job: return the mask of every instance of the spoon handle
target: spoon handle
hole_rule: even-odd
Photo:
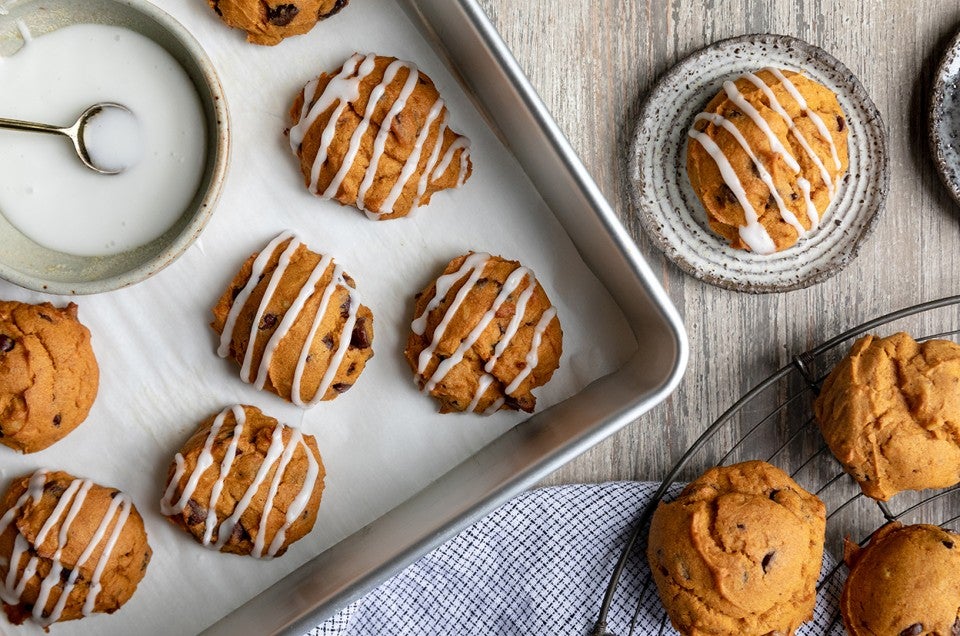
[[[39,123],[6,118],[0,118],[0,129],[9,129],[54,134],[65,135],[69,136],[66,130],[62,128],[50,125]]]

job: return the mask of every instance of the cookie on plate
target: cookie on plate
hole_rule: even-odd
[[[916,525],[904,526],[897,522],[891,522],[876,531],[864,549],[851,542],[847,543],[845,559],[850,570],[841,597],[841,612],[845,628],[850,636],[951,636],[960,633],[960,536],[931,525]]]
[[[161,503],[161,512],[205,546],[223,552],[266,558],[282,556],[289,546],[309,533],[315,522],[324,486],[325,471],[314,437],[281,423],[252,406],[235,405],[209,417],[176,455],[169,469],[166,487]]]
[[[814,412],[825,441],[846,471],[857,480],[866,496],[886,501],[900,491],[948,487],[960,481],[960,345],[946,340],[934,340],[918,343],[905,332],[884,338],[868,335],[860,338],[827,377],[814,404]]]
[[[800,73],[771,67],[723,83],[723,88],[695,118],[688,134],[687,171],[693,189],[706,210],[710,227],[733,247],[761,254],[768,254],[791,247],[802,237],[818,227],[848,168],[847,126],[845,116],[835,94],[828,88]]]
[[[713,468],[687,486],[674,501],[659,503],[650,525],[647,553],[650,569],[672,624],[682,634],[734,634],[743,635],[790,634],[813,615],[816,593],[815,588],[821,566],[825,529],[825,507],[818,498],[804,490],[785,473],[764,461],[752,461],[730,466]]]
[[[23,453],[32,453],[48,447],[69,434],[85,420],[98,392],[99,370],[91,344],[90,331],[77,319],[77,305],[71,303],[61,310],[49,303],[31,304],[0,300],[0,443]]]
[[[373,317],[370,309],[360,303],[353,279],[330,257],[313,252],[293,232],[285,232],[274,239],[260,252],[250,256],[214,307],[212,327],[220,335],[219,356],[232,358],[241,368],[241,379],[304,408],[323,400],[330,400],[352,388],[373,353]]]
[[[442,413],[457,411],[492,413],[502,408],[532,412],[537,401],[531,391],[548,382],[559,365],[562,349],[562,331],[556,311],[533,272],[519,263],[488,254],[470,252],[451,261],[437,280],[416,296],[414,317],[405,353],[420,390],[438,400]]]
[[[247,41],[258,45],[276,45],[286,37],[304,34],[311,30],[318,22],[335,14],[348,4],[348,0],[207,0],[210,6],[228,26],[241,29],[247,33]]]
[[[307,190],[321,197],[357,207],[373,219],[383,220],[406,216],[416,207],[428,204],[434,192],[461,186],[472,174],[469,140],[449,127],[449,111],[432,80],[413,64],[391,57],[355,54],[338,71],[323,74],[308,83],[297,96],[290,111],[291,125],[288,133],[291,149],[297,157]]]
[[[33,474],[17,478],[0,500],[0,595],[8,620],[18,625],[29,619],[45,628],[57,622],[79,619],[94,613],[113,613],[131,598],[144,575],[152,555],[142,519],[130,498],[122,492],[58,471],[39,470]]]

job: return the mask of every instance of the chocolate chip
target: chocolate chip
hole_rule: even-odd
[[[521,402],[516,398],[510,395],[506,396],[504,401],[504,405],[512,409],[517,410],[523,410]]]
[[[62,581],[67,582],[73,571],[72,569],[64,567],[61,570],[59,575]]]
[[[219,6],[219,0],[214,0],[213,8],[217,15],[222,17],[223,16],[222,11]]]
[[[904,629],[900,632],[899,636],[919,636],[923,631],[923,627],[922,623],[914,623],[914,624]]]
[[[205,522],[207,517],[207,510],[194,500],[190,499],[187,504],[188,513],[187,524],[190,526],[196,525]]]
[[[44,320],[51,323],[53,322],[53,319],[48,315],[44,313],[39,313],[39,317]]]
[[[231,300],[236,300],[236,299],[239,295],[241,293],[242,289],[241,287],[234,287],[231,291]]]
[[[347,370],[347,375],[351,375],[356,372],[357,365],[355,362],[351,362]]]
[[[242,524],[238,523],[233,529],[231,533],[231,540],[235,542],[239,542],[245,540],[250,540],[251,538],[249,534]]]
[[[299,8],[295,5],[291,4],[282,4],[275,7],[266,6],[267,21],[272,25],[281,27],[286,26],[294,19],[299,12]]]
[[[15,347],[15,343],[14,339],[4,334],[0,334],[0,351],[4,352],[4,353],[12,351]]]
[[[58,482],[49,482],[43,486],[44,491],[57,498],[60,498],[63,493],[65,492],[66,488],[65,486]]]
[[[348,296],[341,305],[340,308],[340,316],[345,319],[348,318],[352,300],[350,296]]]
[[[721,185],[721,190],[726,200],[727,201],[732,204],[738,204],[739,202],[736,195],[733,191],[726,183]]]
[[[738,530],[745,530],[746,528],[746,526],[745,525],[741,523],[737,523],[736,526]]]
[[[337,0],[337,1],[328,13],[323,13],[322,9],[318,11],[318,19],[321,20],[331,16],[339,11],[348,4],[349,0]]]
[[[791,191],[790,198],[792,201],[796,201],[799,197],[798,193],[792,192]]]
[[[737,110],[733,110],[729,113],[728,118],[733,119],[743,116],[741,112]]]
[[[958,617],[953,625],[951,629],[951,636],[960,636],[960,617]]]
[[[370,348],[371,344],[366,331],[366,319],[361,316],[356,322],[351,335],[350,347],[362,350]]]
[[[769,494],[769,498],[774,501],[776,501],[776,497],[780,491],[779,489],[773,489]]]
[[[54,416],[52,421],[54,426],[59,427],[62,421],[61,414],[60,415],[59,413]]]
[[[322,339],[322,343],[326,346],[328,350],[332,350],[334,346],[334,342],[333,338],[331,334],[328,334]]]
[[[349,390],[352,386],[352,384],[346,383],[337,383],[332,385],[333,390],[341,394]]]
[[[941,543],[948,549],[953,549],[954,547],[954,542],[946,540],[945,540]]]
[[[840,132],[844,130],[845,126],[845,122],[843,117],[839,115],[838,114],[836,118],[837,120],[838,132]]]
[[[761,563],[762,569],[766,574],[770,565],[774,558],[776,551],[771,551],[765,555]]]
[[[277,322],[277,316],[270,313],[266,313],[262,318],[259,327],[260,330],[265,330],[273,328]]]
[[[777,203],[775,198],[771,195],[768,199],[767,204],[766,202],[766,207],[770,209],[773,209],[777,207]]]

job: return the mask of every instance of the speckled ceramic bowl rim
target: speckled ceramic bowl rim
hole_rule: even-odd
[[[939,176],[942,181],[955,201],[960,205],[960,164],[955,172],[957,179],[951,179],[947,172],[947,160],[945,151],[946,141],[940,134],[938,126],[943,117],[943,109],[946,98],[947,83],[946,78],[947,68],[952,60],[960,55],[960,31],[957,32],[947,47],[938,65],[933,78],[933,91],[927,124],[930,147]]]
[[[651,242],[681,269],[695,278],[721,288],[748,293],[769,293],[793,291],[815,285],[834,276],[856,257],[862,244],[876,228],[876,221],[884,207],[889,185],[889,158],[886,145],[885,125],[879,111],[858,78],[842,63],[824,50],[801,39],[786,35],[754,33],[719,40],[693,52],[680,60],[657,80],[647,95],[637,117],[637,121],[628,151],[627,163],[630,194],[635,214]],[[639,155],[634,149],[643,141],[641,137],[651,108],[662,98],[666,85],[683,73],[686,66],[699,58],[708,56],[716,49],[738,44],[751,45],[770,39],[787,42],[848,77],[851,91],[873,115],[883,130],[878,141],[878,150],[883,164],[880,173],[882,182],[877,185],[879,203],[858,235],[854,237],[850,248],[834,260],[833,267],[821,269],[796,282],[782,285],[766,283],[741,283],[712,275],[702,271],[675,252],[669,239],[655,231],[651,215],[644,213],[640,193],[644,185],[633,180],[632,175],[640,174]]]
[[[171,16],[147,0],[111,0],[116,4],[125,6],[142,14],[172,34],[200,69],[210,94],[213,107],[213,119],[216,123],[214,156],[209,183],[202,197],[198,200],[192,217],[182,230],[155,256],[121,273],[100,279],[84,281],[54,281],[30,275],[15,269],[0,261],[0,277],[22,287],[51,294],[80,295],[100,293],[115,290],[141,282],[157,273],[172,263],[188,249],[200,235],[213,213],[222,190],[228,167],[230,150],[229,117],[225,94],[213,64],[200,44],[187,29]],[[205,105],[204,109],[210,122],[210,113]]]

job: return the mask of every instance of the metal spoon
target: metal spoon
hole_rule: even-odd
[[[75,123],[68,127],[58,127],[51,125],[4,118],[0,118],[0,129],[9,129],[61,135],[69,138],[72,142],[79,158],[87,167],[101,174],[109,175],[118,174],[123,171],[122,167],[118,169],[108,169],[95,165],[91,159],[84,141],[84,133],[86,127],[92,119],[107,109],[117,109],[131,113],[129,109],[121,104],[110,102],[102,102],[91,106],[83,111]]]

